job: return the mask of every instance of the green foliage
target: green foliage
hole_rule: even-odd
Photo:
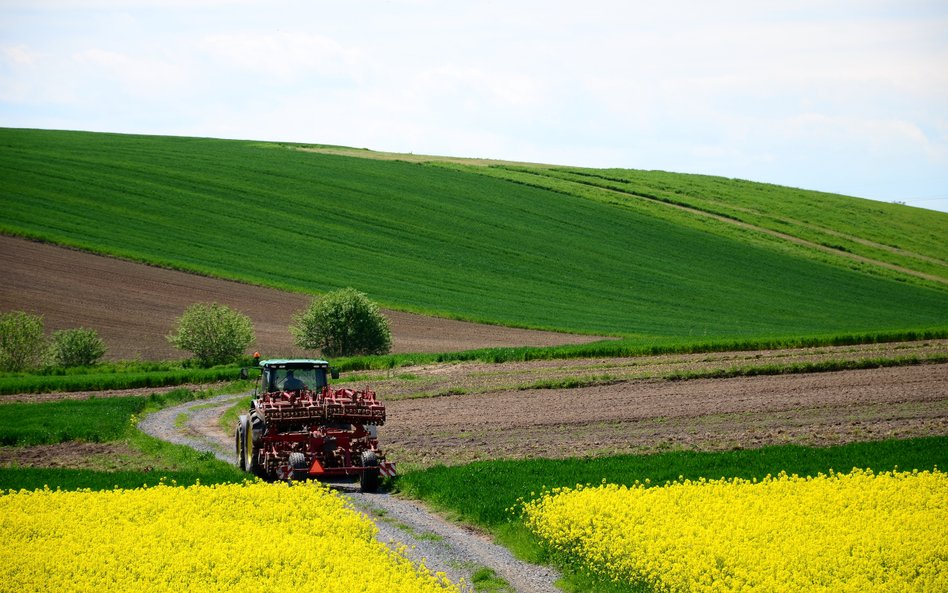
[[[208,366],[230,363],[238,359],[255,339],[252,323],[249,317],[224,305],[213,303],[197,303],[187,308],[182,316],[177,321],[177,330],[166,338],[177,348],[192,352],[204,366]]]
[[[106,351],[105,344],[94,329],[77,328],[57,331],[52,334],[48,354],[52,364],[64,367],[87,366],[97,363]]]
[[[4,176],[0,230],[180,269],[299,291],[324,292],[349,286],[372,295],[385,305],[471,320],[627,337],[638,346],[666,340],[700,342],[897,331],[946,325],[946,288],[922,286],[903,274],[819,252],[788,241],[675,209],[659,201],[628,196],[625,180],[622,192],[554,177],[539,170],[529,174],[495,167],[453,168],[309,153],[267,143],[0,129],[0,168]],[[716,195],[771,204],[793,229],[820,225],[826,205],[829,232],[848,217],[860,223],[837,231],[853,236],[895,222],[909,233],[873,234],[870,240],[916,254],[915,261],[943,260],[945,214],[745,182],[714,180]],[[692,178],[669,175],[648,182],[667,185],[672,193]],[[708,187],[698,183],[681,191],[696,197]],[[628,191],[657,193],[657,188],[635,186]],[[900,242],[903,235],[923,237],[915,242]],[[514,175],[529,176],[539,188]]]
[[[364,294],[351,288],[345,288],[313,299],[308,309],[294,316],[294,323],[290,328],[297,345],[302,348],[321,350],[325,356],[371,355],[388,353],[391,348],[391,334],[387,320],[381,313],[377,305]]]
[[[191,400],[202,395],[187,389],[178,389],[166,393],[144,396],[95,398],[34,403],[10,403],[0,404],[0,446],[22,446],[44,444],[54,444],[76,440],[91,442],[107,442],[123,438],[130,428],[132,416],[173,404]]]
[[[44,331],[42,317],[19,311],[0,314],[0,370],[7,371],[18,371],[33,367],[38,363],[44,347]]]

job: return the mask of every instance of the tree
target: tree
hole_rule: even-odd
[[[231,362],[240,357],[255,338],[252,322],[247,316],[224,305],[213,303],[199,303],[189,306],[178,320],[176,333],[166,336],[170,343],[179,349],[192,352],[205,367]]]
[[[52,334],[48,355],[51,363],[63,367],[88,366],[96,363],[106,353],[106,347],[96,331],[92,329],[79,328],[57,331]]]
[[[381,314],[377,305],[364,294],[351,288],[346,288],[314,298],[309,308],[293,316],[293,325],[289,326],[298,347],[309,349],[318,349],[326,356],[341,356],[388,353],[391,348],[391,334],[387,319]]]
[[[42,317],[19,311],[0,314],[0,370],[11,371],[18,371],[33,367],[37,365],[44,348],[44,329]]]

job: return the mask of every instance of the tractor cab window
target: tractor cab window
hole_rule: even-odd
[[[271,392],[276,391],[292,391],[304,389],[319,391],[327,384],[325,368],[304,368],[278,368],[270,369],[265,374],[265,378],[268,383],[267,390]]]

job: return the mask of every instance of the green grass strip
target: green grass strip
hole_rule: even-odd
[[[107,490],[115,488],[130,489],[157,485],[163,483],[180,485],[226,483],[231,483],[247,478],[246,474],[235,474],[229,471],[212,471],[206,468],[195,471],[119,471],[115,472],[78,469],[50,468],[10,468],[0,467],[0,495],[6,490],[33,490],[48,487],[52,489],[71,490],[87,489],[96,490]]]
[[[116,472],[79,469],[16,467],[0,468],[0,491],[10,489],[32,489],[45,487],[67,489],[88,488],[92,489],[131,488],[158,484],[161,480],[181,484],[232,482],[245,480],[248,476],[232,465],[217,460],[212,454],[199,452],[188,447],[166,443],[143,433],[134,426],[141,416],[159,409],[198,399],[204,399],[222,393],[239,392],[250,388],[249,382],[234,382],[228,386],[213,390],[194,391],[185,389],[136,397],[96,398],[36,403],[13,403],[0,405],[0,444],[7,446],[22,446],[64,443],[74,441],[101,442],[124,441],[147,456],[153,458],[165,469],[152,471],[120,471]]]
[[[931,340],[948,338],[948,326],[881,332],[849,333],[822,335],[777,337],[735,340],[688,340],[670,339],[643,343],[634,339],[605,340],[586,344],[546,347],[491,348],[436,354],[398,354],[379,356],[343,357],[331,361],[333,366],[343,372],[370,370],[383,370],[416,365],[450,362],[474,362],[499,363],[527,361],[608,357],[622,358],[671,354],[685,354],[805,348]]]
[[[108,442],[125,437],[134,418],[148,412],[196,399],[202,399],[217,393],[217,391],[196,391],[181,388],[163,393],[155,393],[145,396],[112,397],[30,403],[12,403],[0,404],[0,446],[23,446],[60,443],[69,441]],[[235,383],[233,388],[243,388],[246,383]]]
[[[40,403],[13,403],[0,405],[0,446],[24,446],[44,444],[54,444],[69,441],[106,442],[119,439],[126,434],[130,418],[143,410],[147,402],[145,398],[128,397],[81,400],[68,400]]]
[[[920,357],[916,355],[890,358],[875,357],[866,359],[846,360],[830,360],[758,366],[732,367],[733,368],[677,372],[663,375],[662,378],[668,380],[686,380],[708,378],[725,378],[744,377],[841,371],[943,363],[948,361],[948,355],[938,354]]]
[[[187,369],[152,371],[115,372],[97,373],[93,371],[86,374],[52,375],[38,374],[20,374],[9,376],[0,376],[0,394],[46,393],[59,392],[93,391],[163,387],[187,384],[203,384],[237,379],[239,367],[216,367],[208,369]]]

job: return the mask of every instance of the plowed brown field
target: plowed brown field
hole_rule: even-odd
[[[616,384],[570,389],[517,389],[389,401],[387,407],[389,420],[379,434],[393,459],[424,466],[440,463],[451,464],[480,459],[534,457],[569,457],[682,450],[717,450],[791,443],[822,446],[848,442],[948,434],[948,363],[823,373],[677,381],[654,379],[622,381]]]
[[[3,271],[3,280],[0,284],[0,311],[22,310],[43,315],[47,330],[83,327],[96,329],[108,347],[107,359],[156,359],[187,358],[186,353],[174,349],[165,338],[185,308],[194,302],[219,302],[241,311],[253,320],[257,338],[255,348],[266,356],[293,356],[306,354],[294,346],[288,328],[293,314],[305,308],[311,300],[310,296],[189,274],[0,235],[0,267]],[[385,310],[391,325],[394,352],[445,352],[489,347],[542,346],[589,342],[602,338],[483,325]]]

